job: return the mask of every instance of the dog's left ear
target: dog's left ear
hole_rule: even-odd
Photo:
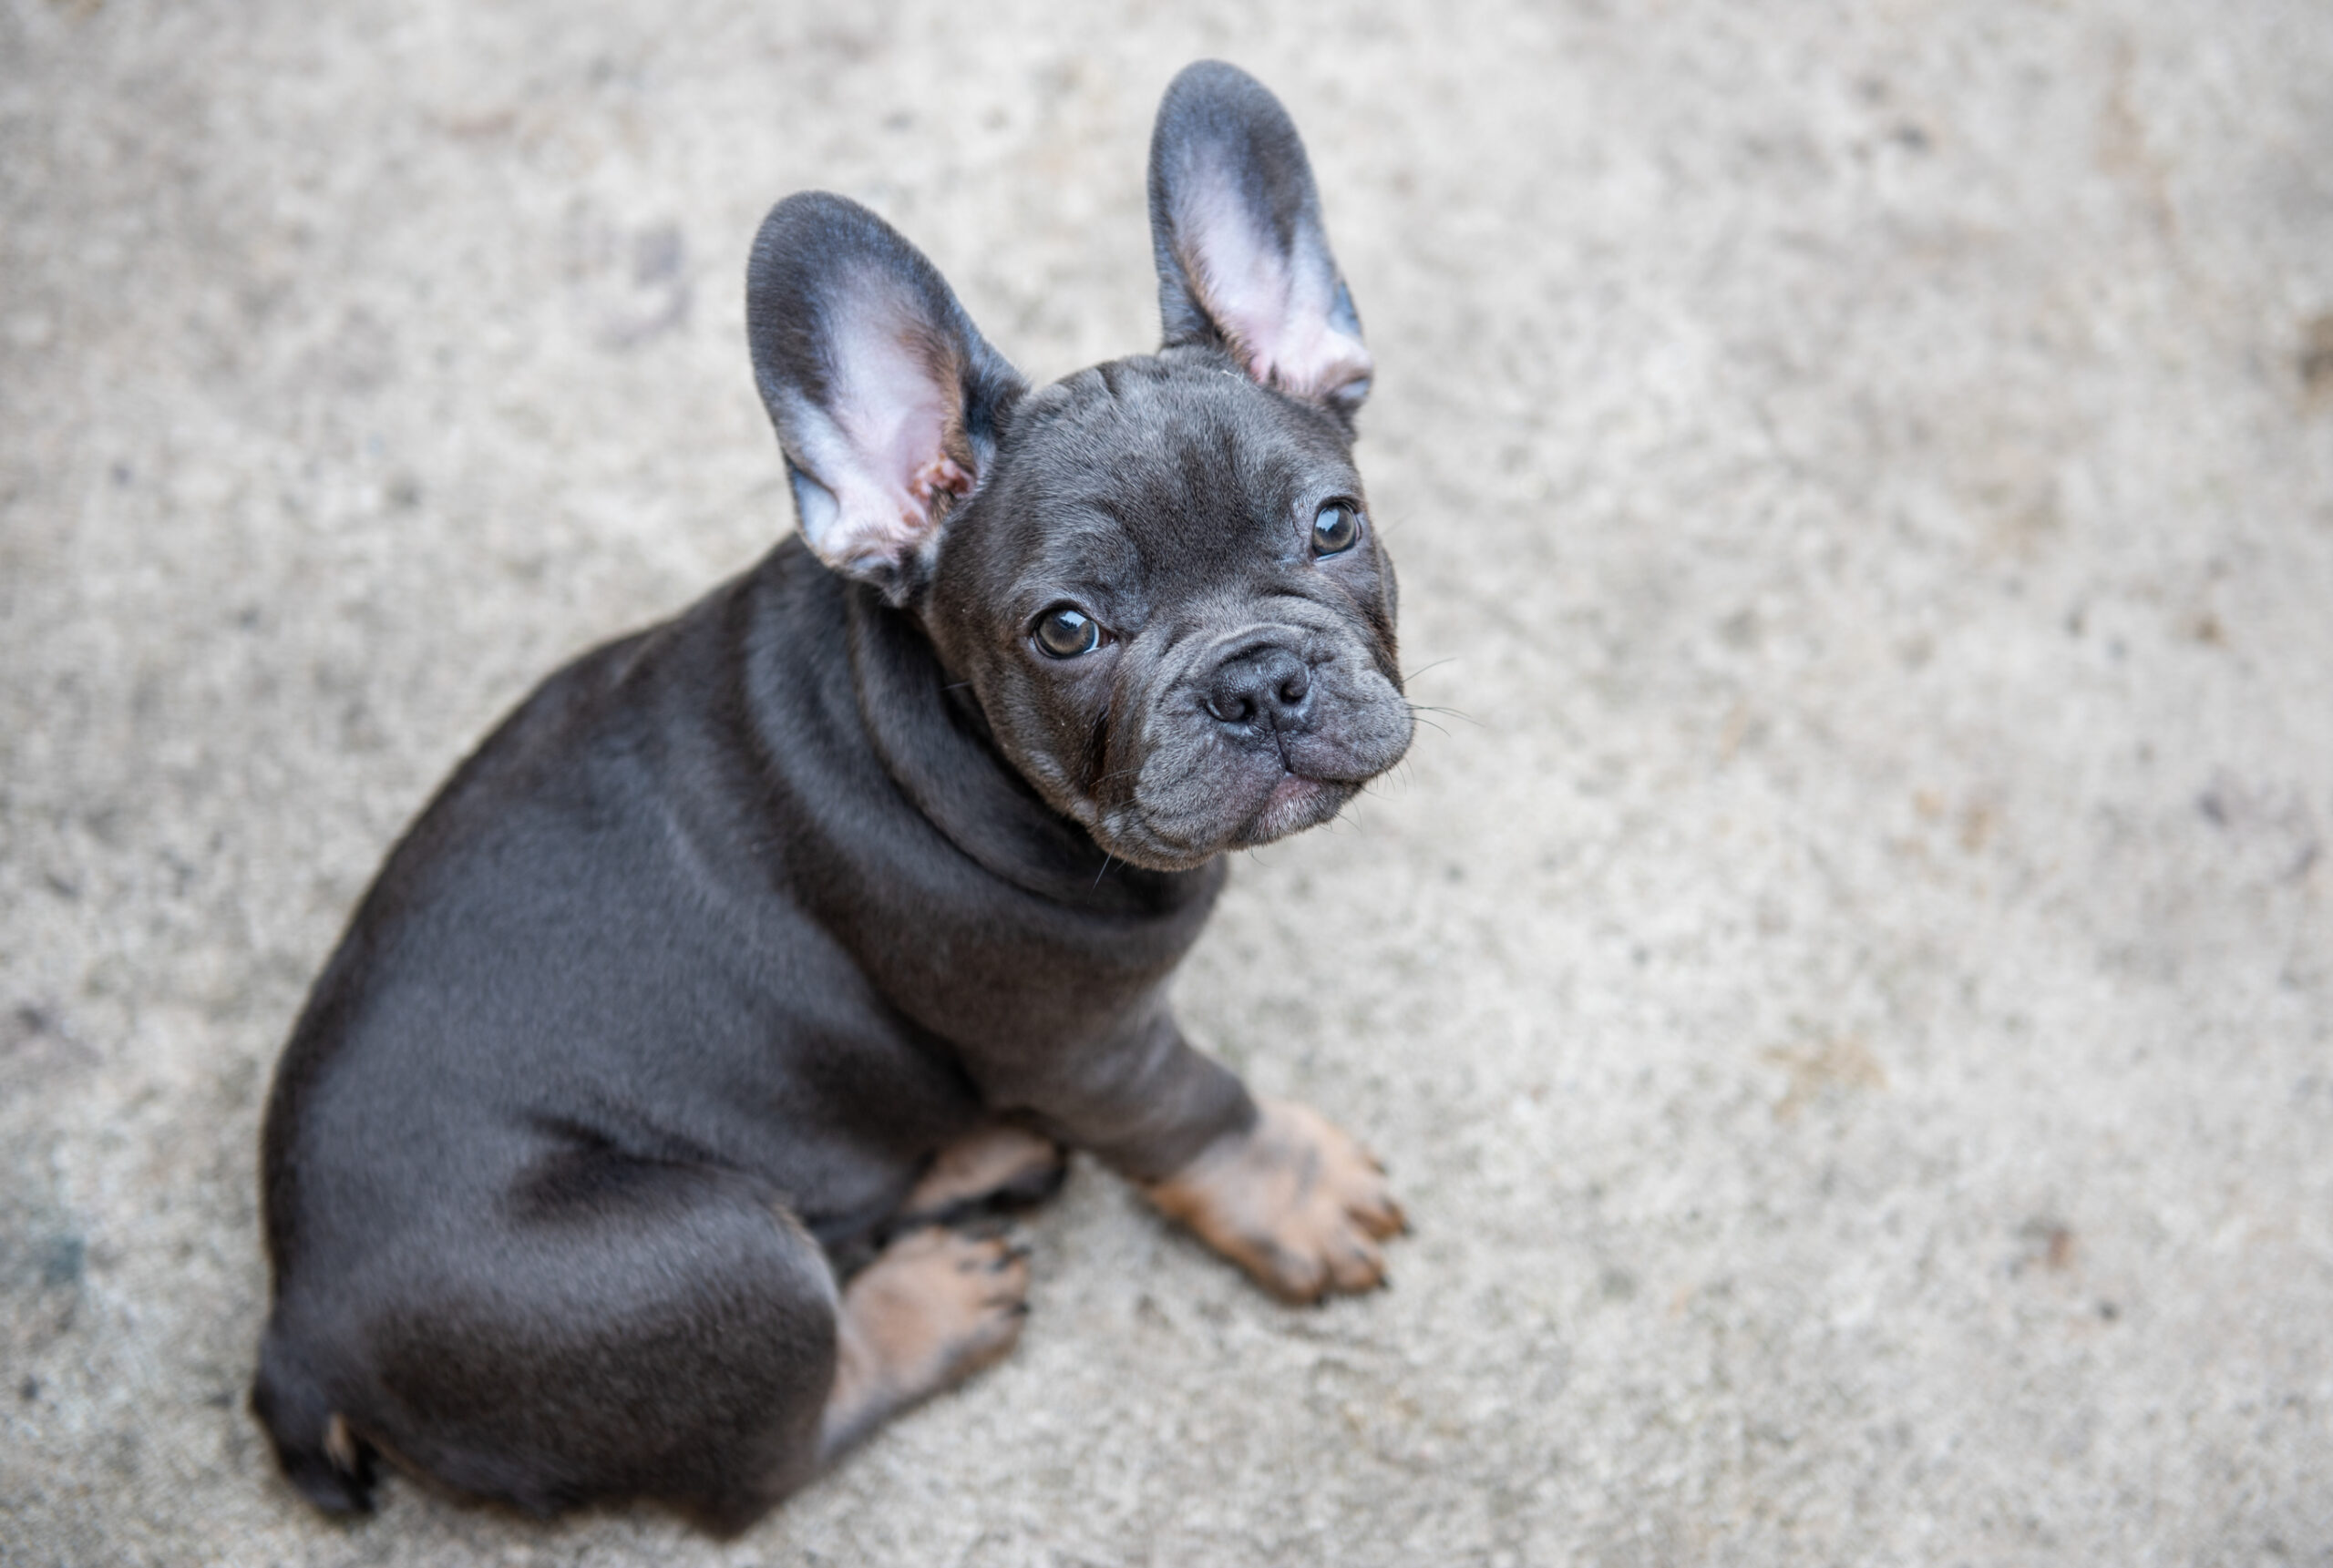
[[[803,532],[813,551],[835,570],[878,584],[897,603],[929,563],[948,510],[983,479],[996,451],[998,421],[1026,388],[1022,379],[978,333],[940,273],[922,254],[875,214],[840,196],[811,191],[788,198],[772,210],[756,237],[747,271],[747,330],[756,383],[784,450]]]
[[[1346,421],[1367,395],[1373,367],[1352,302],[1328,245],[1310,164],[1293,123],[1275,97],[1248,74],[1222,62],[1202,61],[1184,68],[1164,95],[1151,144],[1148,192],[1166,346],[1204,342],[1227,349],[1258,383],[1323,405]]]

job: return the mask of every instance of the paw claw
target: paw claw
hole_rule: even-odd
[[[1375,1200],[1354,1210],[1353,1214],[1358,1225],[1373,1239],[1382,1240],[1407,1233],[1408,1224],[1404,1212],[1389,1198],[1379,1196]]]

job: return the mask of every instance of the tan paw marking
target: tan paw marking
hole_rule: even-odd
[[[900,1210],[907,1222],[940,1220],[954,1212],[987,1202],[1015,1208],[1040,1201],[1058,1188],[1067,1158],[1061,1146],[1032,1132],[997,1123],[972,1133],[940,1151]]]
[[[1406,1220],[1388,1192],[1381,1166],[1359,1143],[1310,1108],[1289,1102],[1267,1101],[1250,1132],[1213,1144],[1177,1173],[1146,1189],[1151,1200],[1168,1216],[1184,1224],[1280,1296],[1292,1302],[1313,1302],[1330,1291],[1360,1292],[1383,1285],[1387,1276],[1380,1242],[1406,1229]]]
[[[886,1418],[956,1384],[1004,1356],[1017,1341],[1025,1318],[1029,1270],[1025,1250],[997,1238],[973,1239],[940,1227],[910,1231],[886,1248],[844,1291],[838,1330],[838,1358],[835,1381],[822,1420],[821,1450],[827,1457],[857,1441]]]
[[[355,1440],[344,1416],[334,1411],[328,1419],[323,1445],[327,1457],[334,1467],[345,1473],[354,1474],[359,1470],[360,1456]]]

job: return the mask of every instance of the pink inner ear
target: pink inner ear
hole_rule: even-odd
[[[1203,309],[1233,341],[1234,351],[1256,381],[1300,397],[1321,399],[1372,374],[1372,359],[1361,341],[1331,325],[1336,283],[1333,266],[1309,233],[1298,233],[1293,253],[1283,252],[1262,229],[1224,170],[1208,168],[1188,179],[1176,220],[1181,260],[1198,288]]]
[[[834,512],[809,532],[809,543],[822,558],[840,567],[859,568],[899,561],[919,549],[934,529],[933,503],[941,492],[959,496],[970,488],[972,477],[946,455],[943,443],[957,414],[957,378],[951,367],[934,365],[928,345],[912,331],[907,312],[889,300],[870,299],[842,309],[831,350],[828,414],[832,424],[816,432],[804,431],[807,465],[835,497]]]

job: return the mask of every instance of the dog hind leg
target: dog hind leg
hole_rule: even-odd
[[[837,1374],[839,1294],[824,1252],[761,1182],[732,1171],[582,1151],[544,1160],[493,1201],[462,1204],[459,1226],[425,1225],[333,1278],[331,1299],[295,1293],[280,1302],[256,1398],[292,1481],[325,1507],[363,1508],[362,1464],[371,1450],[456,1490],[547,1516],[590,1501],[661,1499],[724,1532],[742,1528],[817,1469],[822,1416]],[[316,1369],[304,1382],[283,1375],[287,1368]]]

